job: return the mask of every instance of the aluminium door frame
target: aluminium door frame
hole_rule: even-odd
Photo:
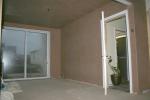
[[[4,79],[4,81],[10,81],[21,80],[25,80],[40,79],[44,79],[51,78],[50,73],[50,69],[51,65],[50,67],[50,62],[51,58],[50,60],[51,53],[50,55],[51,50],[50,52],[51,49],[50,46],[51,48],[50,44],[51,44],[50,40],[51,32],[42,30],[29,29],[23,28],[14,27],[4,26],[4,28],[2,30],[4,29],[9,30],[24,31],[25,33],[25,43],[26,41],[27,40],[26,36],[27,32],[37,32],[42,34],[46,34],[47,36],[47,69],[46,76],[42,77],[38,77],[28,78],[27,75],[27,64],[26,66],[27,61],[26,58],[27,60],[26,56],[27,52],[26,48],[25,49],[25,60],[24,58],[25,63],[24,66],[25,64],[24,69],[24,78],[9,79]],[[24,46],[27,47],[27,43],[24,44],[26,45]]]
[[[133,94],[133,76],[132,72],[133,74],[132,70],[132,66],[131,53],[131,41],[130,34],[129,19],[128,10],[123,10],[125,11],[122,11],[118,13],[112,15],[105,18],[104,19],[104,24],[103,26],[101,22],[101,24],[102,28],[101,26],[102,30],[102,31],[101,35],[104,31],[105,34],[105,22],[109,21],[116,18],[124,16],[126,17],[126,23],[127,31],[127,35],[128,49],[128,59],[129,73],[129,80],[130,84],[129,82],[130,90],[130,94]],[[107,78],[107,75],[104,75],[106,73],[103,72],[103,87],[105,87],[108,85],[104,84],[108,82],[105,82]],[[103,50],[101,51],[106,51],[107,50]],[[104,71],[105,68],[103,68],[103,71]],[[103,46],[102,49],[104,49]],[[107,92],[107,90],[104,91]],[[105,93],[106,95],[108,94],[106,93]],[[102,53],[103,56],[103,52]],[[105,56],[104,58],[106,58]],[[107,70],[106,71],[107,73]]]

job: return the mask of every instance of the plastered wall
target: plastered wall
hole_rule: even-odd
[[[62,31],[62,72],[65,78],[70,79],[87,82],[94,84],[98,84],[102,86],[103,81],[102,80],[102,70],[101,43],[101,35],[100,37],[101,32],[100,28],[101,12],[103,9],[105,12],[105,16],[109,16],[110,15],[118,12],[123,10],[124,8],[124,6],[114,3],[116,2],[111,2],[103,7],[96,10],[76,20],[71,23],[66,25],[61,29]]]
[[[128,0],[131,1],[133,5],[132,6],[131,8],[132,10],[130,14],[133,17],[130,17],[130,22],[132,22],[131,26],[131,32],[132,36],[134,33],[134,37],[132,41],[135,39],[135,45],[133,45],[134,50],[135,48],[136,55],[134,55],[136,60],[136,65],[133,67],[136,69],[133,69],[134,75],[133,75],[135,79],[134,82],[136,89],[139,92],[141,92],[149,88],[150,88],[149,77],[149,55],[148,38],[147,26],[146,13],[146,6],[145,0]],[[136,79],[136,83],[135,81]]]
[[[148,35],[147,31],[146,20],[145,1],[141,0],[140,1],[134,0],[129,0],[133,3],[132,4],[131,6],[125,6],[115,2],[110,2],[109,4],[105,5],[94,11],[66,25],[62,28],[61,27],[62,33],[62,73],[64,77],[64,78],[82,81],[87,82],[94,84],[98,84],[102,85],[103,81],[102,80],[102,71],[101,42],[101,38],[100,34],[101,32],[100,27],[101,11],[103,10],[105,13],[105,17],[106,17],[124,10],[128,8],[129,14],[129,19],[131,47],[131,53],[132,67],[133,89],[134,93],[138,93],[143,91],[144,90],[149,88],[149,71],[148,73],[149,66],[148,45]]]

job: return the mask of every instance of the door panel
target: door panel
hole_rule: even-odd
[[[103,73],[103,84],[104,90],[104,94],[107,95],[108,84],[107,79],[107,67],[106,69],[107,65],[106,67],[107,63],[107,61],[106,54],[107,56],[106,51],[106,43],[105,38],[106,40],[105,36],[106,38],[105,34],[106,36],[105,29],[105,24],[104,13],[102,10],[102,14],[101,27],[101,31],[102,29],[101,36],[101,41],[102,45],[101,43],[102,47],[102,59]]]
[[[25,44],[25,33],[24,31],[8,30],[3,30],[2,43],[2,47],[3,51],[2,56],[3,56],[2,60],[3,64],[3,73],[4,71],[3,75],[4,79],[9,79],[20,78],[24,78],[24,58],[25,54],[24,50]]]
[[[27,35],[27,43],[26,41],[27,45],[27,77],[31,78],[32,77],[42,77],[47,76],[47,35],[43,33],[28,32]]]

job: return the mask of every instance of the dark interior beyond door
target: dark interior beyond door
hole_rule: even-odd
[[[127,73],[128,75],[127,70],[128,72],[127,67],[127,49],[126,45],[127,47],[126,42],[126,37],[121,37],[123,38],[118,38],[117,41],[117,49],[118,63],[119,68],[120,68],[122,80],[122,83],[124,83],[128,82],[128,77]]]

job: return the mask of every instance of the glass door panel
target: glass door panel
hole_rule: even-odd
[[[3,32],[2,39],[2,47],[3,51],[2,55],[3,69],[3,75],[4,79],[9,79],[24,78],[24,65],[25,61],[24,63],[25,52],[24,50],[25,46],[25,32],[23,31],[13,30],[9,29],[5,30],[5,29],[1,32]]]
[[[27,42],[26,46],[27,45],[26,51],[27,55],[26,59],[27,57],[27,76],[28,78],[37,77],[46,77],[47,75],[47,34],[34,32],[27,32],[26,37],[27,35],[26,39],[27,37],[26,41],[27,39],[26,44]]]

